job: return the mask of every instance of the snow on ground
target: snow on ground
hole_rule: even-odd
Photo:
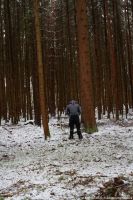
[[[65,200],[74,200],[91,199],[93,196],[103,184],[106,181],[110,180],[111,178],[123,175],[128,177],[133,175],[133,116],[132,113],[128,116],[128,120],[122,120],[116,123],[113,120],[105,119],[97,121],[99,132],[90,135],[84,132],[83,135],[83,140],[79,140],[76,133],[74,136],[75,140],[68,140],[69,130],[64,124],[64,120],[59,122],[55,119],[50,119],[50,126],[51,138],[44,142],[43,130],[40,128],[30,124],[26,125],[22,122],[15,126],[14,125],[4,124],[0,127],[0,196],[4,196],[6,200]]]

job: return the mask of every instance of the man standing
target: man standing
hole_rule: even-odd
[[[81,113],[81,109],[80,105],[75,101],[73,100],[67,105],[66,109],[66,113],[69,117],[69,121],[70,133],[69,139],[73,139],[74,127],[75,124],[76,126],[77,132],[79,139],[82,139],[83,137],[81,133],[80,127],[80,123],[79,116]]]

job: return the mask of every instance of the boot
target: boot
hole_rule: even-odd
[[[70,130],[70,134],[69,139],[73,139],[73,130]]]
[[[77,131],[79,139],[83,139],[83,137],[80,130]]]

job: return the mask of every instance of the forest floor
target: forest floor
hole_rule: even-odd
[[[101,199],[122,199],[133,199],[133,114],[131,111],[127,119],[120,120],[116,122],[105,117],[101,120],[97,120],[98,132],[93,134],[88,134],[83,131],[83,140],[79,140],[76,133],[74,136],[75,140],[68,140],[69,132],[67,125],[68,123],[68,119],[63,118],[59,121],[54,118],[50,120],[50,125],[51,138],[44,142],[43,130],[27,122],[22,122],[15,126],[10,124],[3,124],[0,128],[0,200],[4,199],[9,200],[78,200]]]

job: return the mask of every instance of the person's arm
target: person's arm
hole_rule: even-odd
[[[65,112],[65,115],[70,115],[70,111],[67,105]]]
[[[81,108],[79,104],[78,106],[78,110],[79,116],[81,113]]]

